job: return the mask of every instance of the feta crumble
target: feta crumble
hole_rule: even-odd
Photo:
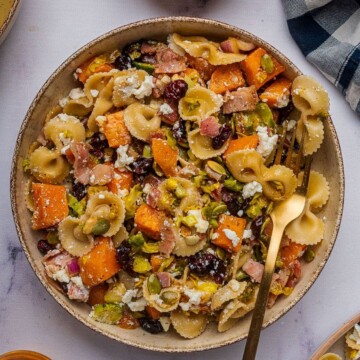
[[[237,216],[242,217],[244,213],[244,211],[243,210],[239,210],[237,213]]]
[[[127,150],[128,152],[129,145],[125,145],[123,146],[119,146],[116,151],[117,155],[117,159],[115,163],[115,168],[122,168],[130,164],[134,161],[134,158],[130,156],[127,155]]]
[[[252,239],[254,238],[253,233],[251,229],[245,229],[243,235],[243,239],[248,239],[246,238]]]
[[[80,88],[75,88],[71,90],[69,94],[69,97],[74,100],[81,99],[79,98],[85,97],[85,95],[84,91]]]
[[[200,233],[205,233],[207,230],[209,226],[209,222],[203,219],[202,215],[201,210],[189,210],[187,214],[190,215],[194,216],[196,218],[197,222],[195,225],[196,230]]]
[[[95,89],[91,89],[90,92],[92,96],[93,97],[97,97],[99,93],[99,91]]]
[[[228,229],[224,229],[223,231],[225,235],[232,243],[233,247],[236,247],[239,243],[241,239],[238,236],[235,231]]]
[[[58,281],[64,283],[69,283],[70,279],[65,269],[61,269],[54,273],[53,272],[52,278],[56,281]]]
[[[245,199],[249,198],[253,196],[257,193],[262,193],[262,185],[256,181],[252,181],[252,182],[246,184],[243,189],[242,194],[243,198]]]
[[[170,105],[166,104],[168,103],[164,103],[160,106],[159,110],[162,114],[166,115],[170,114],[174,112]]]
[[[256,151],[260,153],[264,158],[268,157],[271,153],[276,145],[278,140],[278,135],[269,136],[268,133],[267,127],[259,126],[256,129],[259,139],[259,144],[256,149]]]

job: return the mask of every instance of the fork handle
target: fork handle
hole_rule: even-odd
[[[243,360],[254,360],[255,358],[263,322],[270,287],[275,267],[277,255],[282,237],[285,227],[281,224],[278,226],[274,226],[271,238],[263,274],[255,306],[253,313],[250,327],[243,356]]]

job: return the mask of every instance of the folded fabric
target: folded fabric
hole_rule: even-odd
[[[288,26],[291,34],[308,61],[314,65],[344,94],[352,109],[360,115],[360,0],[282,0],[287,17]]]

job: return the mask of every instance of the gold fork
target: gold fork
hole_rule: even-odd
[[[243,357],[243,360],[251,360],[255,359],[257,349],[261,331],[271,283],[277,257],[283,233],[287,225],[301,215],[305,207],[306,195],[312,159],[312,156],[306,156],[305,161],[304,174],[302,184],[297,188],[296,192],[289,199],[277,203],[270,215],[273,223],[273,229],[261,282],[253,314]],[[300,144],[300,148],[294,160],[294,149],[296,128],[292,129],[293,133],[291,139],[285,162],[285,165],[292,168],[295,174],[298,175],[300,168],[305,135],[305,126]],[[287,135],[287,129],[288,123],[285,121],[282,133],[280,137],[279,144],[275,157],[274,164],[280,164]]]

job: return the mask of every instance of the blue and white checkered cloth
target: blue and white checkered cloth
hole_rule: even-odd
[[[291,34],[308,61],[314,65],[343,93],[353,110],[360,114],[360,0],[282,0],[287,17],[288,26]]]

